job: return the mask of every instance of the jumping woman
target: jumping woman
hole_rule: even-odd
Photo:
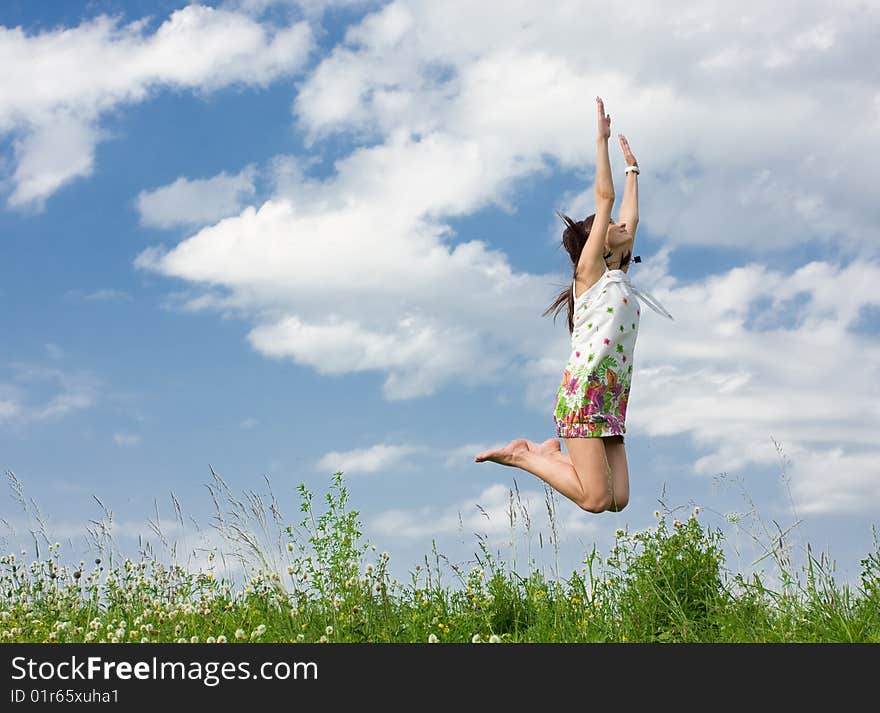
[[[579,222],[560,214],[566,226],[561,240],[573,263],[573,284],[565,289],[543,314],[558,313],[567,306],[571,351],[556,397],[554,416],[557,438],[548,439],[539,445],[524,439],[515,439],[504,447],[476,455],[475,462],[491,461],[508,466],[516,466],[538,477],[585,510],[594,513],[623,510],[629,499],[629,476],[624,442],[626,410],[633,369],[633,355],[641,315],[636,296],[668,319],[673,317],[649,294],[629,283],[628,272],[638,219],[638,166],[625,136],[618,136],[627,164],[624,196],[617,224],[611,217],[615,196],[609,161],[610,115],[606,115],[602,99],[597,97],[598,122],[597,163],[595,189],[596,213]],[[563,454],[558,438],[564,439],[568,455]]]

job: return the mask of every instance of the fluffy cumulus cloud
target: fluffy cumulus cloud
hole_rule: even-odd
[[[240,211],[246,200],[254,195],[256,170],[255,165],[249,165],[237,174],[231,175],[224,172],[206,179],[189,179],[181,176],[171,183],[154,189],[141,191],[137,196],[136,204],[142,225],[160,228],[170,228],[178,226],[190,227],[208,224]]]
[[[324,375],[370,370],[384,373],[386,398],[421,398],[454,384],[518,382],[528,403],[546,411],[567,349],[567,334],[539,316],[563,276],[516,271],[505,254],[505,236],[455,235],[447,221],[492,205],[514,212],[520,180],[558,170],[589,168],[595,159],[595,95],[603,95],[616,132],[628,134],[640,163],[641,230],[664,243],[661,251],[630,274],[677,317],[673,324],[645,309],[628,424],[656,435],[686,434],[703,453],[693,470],[706,474],[776,459],[769,435],[783,443],[794,462],[794,492],[807,511],[835,511],[880,505],[876,484],[877,362],[878,339],[857,329],[858,316],[878,302],[876,249],[880,209],[859,165],[880,149],[880,97],[865,57],[880,26],[880,9],[844,0],[831,12],[820,3],[740,3],[604,4],[586,2],[457,4],[397,0],[364,15],[305,77],[292,108],[309,150],[341,135],[355,146],[324,179],[308,176],[308,157],[279,157],[273,198],[197,230],[174,247],[152,247],[137,256],[137,266],[214,290],[192,299],[190,307],[238,309],[254,322],[247,339],[263,355],[293,360]],[[675,258],[691,246],[744,248],[757,258],[744,266],[685,281],[675,277]],[[547,246],[560,230],[552,209],[591,213],[592,185],[547,206]],[[831,256],[788,270],[773,269],[773,257],[808,243]]]
[[[370,473],[392,468],[409,455],[418,450],[416,446],[378,444],[370,447],[342,452],[330,452],[321,457],[316,464],[317,469],[329,471],[341,471],[346,474],[359,473]]]
[[[709,475],[723,471],[740,470],[753,463],[775,465],[779,457],[773,439],[781,443],[792,462],[792,490],[805,512],[850,511],[878,505],[876,424],[880,423],[880,339],[857,328],[861,314],[880,305],[880,268],[877,264],[851,263],[845,266],[815,260],[788,274],[754,262],[686,285],[669,276],[665,287],[655,292],[678,319],[673,327],[658,324],[656,319],[640,336],[643,367],[635,372],[628,422],[652,435],[688,434],[705,454],[693,464],[694,472]]]
[[[100,116],[121,106],[144,101],[161,88],[175,88],[207,93],[234,83],[262,86],[302,67],[314,42],[307,20],[274,29],[242,13],[192,3],[174,12],[151,33],[144,19],[120,27],[120,18],[100,15],[73,28],[59,28],[28,35],[21,27],[0,27],[0,61],[5,69],[0,80],[0,136],[12,136],[11,169],[3,178],[8,206],[42,211],[47,197],[75,178],[89,175],[94,169],[95,145],[106,136],[100,125]]]

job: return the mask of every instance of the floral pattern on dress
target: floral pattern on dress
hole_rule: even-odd
[[[626,367],[610,356],[606,356],[592,371],[585,365],[565,370],[562,381],[558,389],[554,416],[558,437],[596,437],[612,435],[624,435],[627,403],[631,384],[632,366]]]

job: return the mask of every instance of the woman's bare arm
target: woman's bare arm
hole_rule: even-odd
[[[624,194],[619,213],[619,222],[626,224],[630,240],[634,240],[635,234],[639,219],[638,204],[638,175],[632,170],[626,176]],[[626,160],[627,166],[638,165],[625,136],[620,133],[619,140]]]
[[[597,96],[598,124],[597,151],[597,165],[595,186],[596,210],[589,237],[579,260],[578,269],[584,266],[590,269],[597,264],[604,263],[603,256],[607,231],[615,196],[608,152],[608,140],[610,136],[610,115],[605,114],[603,100]]]

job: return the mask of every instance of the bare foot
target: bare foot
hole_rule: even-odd
[[[561,454],[561,445],[558,439],[554,438],[549,438],[537,447],[537,450],[543,454],[553,456],[557,454]]]
[[[513,466],[518,455],[529,451],[529,442],[524,439],[516,439],[511,441],[508,445],[502,448],[486,451],[480,454],[475,457],[475,462],[492,461],[504,465]]]

